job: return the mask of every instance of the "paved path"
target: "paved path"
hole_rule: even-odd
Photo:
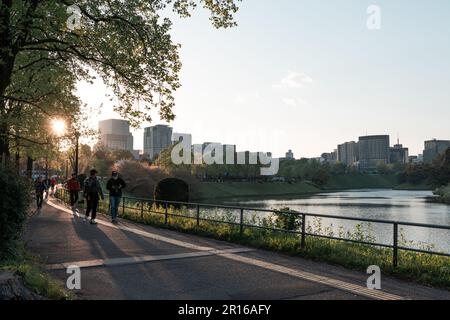
[[[228,243],[122,221],[117,225],[113,225],[103,216],[98,217],[99,225],[94,226],[72,215],[70,211],[57,201],[50,200],[40,213],[32,218],[27,226],[25,237],[32,252],[40,255],[47,264],[47,269],[56,277],[65,282],[67,278],[66,266],[76,265],[82,268],[82,289],[76,293],[82,299],[267,299],[450,299],[450,292],[382,277],[383,291],[366,289],[366,274],[303,259],[260,250],[251,249]]]

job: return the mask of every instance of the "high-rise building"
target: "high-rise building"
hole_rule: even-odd
[[[152,160],[160,154],[164,150],[168,148],[172,143],[172,128],[167,125],[156,125],[144,129],[144,153],[148,155]]]
[[[423,154],[423,161],[426,163],[432,163],[438,156],[442,154],[449,148],[450,148],[450,141],[448,140],[440,140],[432,139],[434,140],[425,141],[425,148]]]
[[[358,143],[352,141],[350,142],[346,142],[340,145],[338,145],[337,154],[337,160],[342,163],[348,166],[351,166],[355,164],[359,159],[359,152]]]
[[[285,160],[295,160],[294,153],[293,154],[292,150],[288,150],[288,151],[285,155]]]
[[[390,148],[390,163],[396,163],[407,164],[409,161],[409,149],[405,147],[403,147],[403,145],[399,143],[397,143],[397,144]]]
[[[390,155],[390,139],[389,135],[377,135],[373,136],[364,136],[360,137],[358,142],[359,148],[359,167],[361,171],[371,171],[376,170],[379,164],[388,164],[390,160],[389,153]]]
[[[109,119],[110,120],[99,121],[98,125],[100,133],[100,136],[98,144],[112,150],[128,150],[133,153],[133,136],[130,131],[129,122],[125,120]]]

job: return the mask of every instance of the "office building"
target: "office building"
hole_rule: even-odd
[[[364,136],[360,137],[358,142],[359,148],[359,167],[361,171],[375,171],[380,164],[388,164],[390,161],[390,139],[389,135],[375,135],[373,136]]]
[[[425,141],[425,148],[423,154],[423,160],[424,162],[429,164],[433,162],[438,156],[442,154],[449,148],[450,148],[450,141],[448,140],[440,140],[432,139],[434,140]]]
[[[133,136],[130,131],[130,127],[128,121],[124,120],[112,119],[108,119],[110,120],[99,121],[98,125],[100,134],[98,145],[101,145],[108,149],[113,150],[127,150],[133,153]]]
[[[157,126],[152,126],[144,129],[144,153],[148,155],[151,160],[154,160],[161,152],[169,147],[172,143],[172,128],[167,125],[155,125]]]
[[[337,154],[337,160],[341,163],[346,164],[344,165],[350,166],[354,165],[358,162],[359,158],[359,154],[358,143],[352,141],[350,142],[346,142],[340,145],[338,145]]]
[[[397,144],[390,148],[390,163],[394,163],[407,164],[409,161],[409,149],[404,147],[403,146],[403,145],[398,142]]]

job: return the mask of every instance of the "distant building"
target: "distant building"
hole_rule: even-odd
[[[397,143],[397,144],[390,148],[390,163],[396,163],[407,164],[409,161],[409,150],[408,148],[404,148],[402,144]]]
[[[371,171],[376,170],[379,164],[388,164],[390,161],[390,139],[389,135],[377,135],[373,136],[364,136],[360,137],[358,142],[359,148],[359,167],[361,171]]]
[[[129,122],[125,120],[109,119],[110,120],[99,121],[98,125],[100,133],[100,136],[98,144],[103,146],[108,149],[113,150],[127,150],[133,153],[133,136],[130,131]]]
[[[169,147],[172,143],[172,133],[173,129],[167,125],[155,125],[157,126],[152,126],[144,129],[144,153],[148,155],[151,160],[155,159],[161,152]]]
[[[295,160],[294,153],[293,154],[292,150],[288,150],[288,151],[285,155],[284,161],[285,160]]]
[[[342,163],[348,166],[352,166],[352,165],[356,164],[359,159],[359,152],[358,143],[353,141],[349,142],[346,142],[340,145],[338,145],[337,154],[337,160]]]
[[[337,160],[337,150],[332,151],[334,152],[328,153],[323,153],[321,156],[321,160],[319,160],[323,163],[334,164],[336,164]]]
[[[449,148],[450,148],[450,141],[448,140],[440,140],[432,139],[434,140],[425,141],[425,148],[423,154],[423,161],[428,164],[433,162],[438,156],[442,154]]]

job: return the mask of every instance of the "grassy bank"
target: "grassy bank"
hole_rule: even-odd
[[[336,175],[331,176],[329,180],[324,187],[325,189],[330,190],[362,189],[390,189],[394,188],[398,185],[398,181],[396,175],[369,174],[364,174],[354,173],[356,174]]]
[[[211,182],[203,182],[198,184],[199,192],[200,196],[196,199],[192,200],[216,199],[225,198],[247,197],[268,196],[297,195],[313,194],[321,191],[320,189],[306,182],[300,182],[291,184],[278,182],[270,183],[244,182],[223,182],[219,183]]]
[[[434,189],[429,185],[423,183],[419,184],[414,184],[405,183],[398,185],[393,189],[397,190],[414,191],[430,191]]]
[[[26,250],[24,245],[22,243],[17,249],[15,255],[3,261],[0,261],[0,271],[9,271],[13,272],[21,277],[25,286],[34,293],[46,299],[57,300],[65,300],[72,299],[71,294],[64,289],[63,283],[52,278],[44,269],[38,258],[32,255]]]
[[[435,194],[438,195],[437,200],[438,201],[443,203],[450,204],[450,185],[444,187],[442,187],[435,191]]]
[[[385,275],[386,274],[428,285],[450,289],[450,258],[403,251],[399,251],[399,265],[396,269],[392,264],[392,250],[368,245],[353,244],[348,242],[324,239],[312,236],[306,236],[306,247],[301,249],[299,235],[285,232],[268,230],[247,226],[241,236],[238,226],[228,224],[237,222],[237,218],[229,212],[201,212],[201,218],[216,220],[216,222],[201,220],[198,226],[195,217],[195,210],[185,208],[179,209],[169,208],[168,223],[165,223],[164,209],[155,207],[145,207],[142,213],[140,202],[134,205],[128,202],[124,214],[120,213],[121,218],[144,224],[212,238],[262,249],[270,250],[287,254],[330,263],[357,270],[364,271],[371,265],[379,265]],[[339,237],[344,237],[348,239],[370,242],[374,241],[370,225],[358,225],[354,232],[341,232],[334,234],[329,227],[322,225],[321,219],[316,219],[307,223],[306,229],[308,233]],[[255,215],[246,219],[245,224],[274,228],[275,224],[271,218],[261,219]],[[399,245],[409,246],[413,245],[401,236]],[[413,244],[417,248],[432,250],[433,248],[418,244]],[[108,205],[103,202],[100,211],[105,213]]]

